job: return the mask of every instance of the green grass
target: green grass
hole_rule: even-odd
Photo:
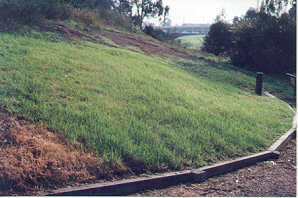
[[[206,78],[210,80],[225,84],[229,84],[242,90],[250,94],[254,94],[255,90],[256,78],[256,73],[239,68],[233,66],[229,64],[228,58],[221,57],[219,60],[215,55],[208,54],[201,52],[194,52],[195,56],[202,57],[208,61],[194,61],[176,58],[176,62],[178,62],[178,67],[196,74],[201,77]],[[294,93],[294,89],[288,85],[289,83],[285,76],[281,76],[275,75],[264,74],[263,79],[263,92],[267,91],[281,99],[286,101],[293,98]]]
[[[183,36],[176,39],[176,40],[180,40],[181,44],[187,47],[187,48],[194,49],[201,49],[202,45],[203,47],[204,37],[206,36],[202,35],[190,35],[188,36]]]
[[[181,169],[188,167],[198,167],[228,158],[232,158],[263,150],[288,129],[290,128],[293,114],[284,102],[246,93],[233,84],[232,80],[221,78],[210,78],[186,71],[181,64],[173,60],[147,56],[127,49],[116,49],[88,42],[53,42],[41,36],[37,38],[26,36],[19,36],[0,33],[0,102],[8,107],[10,111],[32,117],[37,122],[46,123],[53,128],[66,134],[71,140],[80,142],[89,146],[97,151],[98,155],[106,160],[129,166],[130,161],[138,161],[144,164],[148,170]],[[217,72],[219,75],[222,70],[204,65],[206,72]],[[246,79],[251,82],[253,78],[240,72],[237,80]]]

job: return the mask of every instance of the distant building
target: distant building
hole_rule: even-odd
[[[206,27],[210,27],[210,24],[182,24],[183,27],[202,27],[202,28]]]

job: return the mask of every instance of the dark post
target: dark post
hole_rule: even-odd
[[[263,77],[263,73],[261,72],[257,72],[256,81],[256,91],[255,89],[256,93],[256,94],[261,95],[262,95],[262,91]]]

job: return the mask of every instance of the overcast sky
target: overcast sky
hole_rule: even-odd
[[[247,10],[251,7],[256,8],[258,0],[163,0],[164,4],[170,6],[170,12],[169,17],[172,21],[172,25],[180,25],[184,23],[213,23],[216,16],[221,13],[221,10],[224,9],[228,20],[232,20],[236,16],[241,16],[245,14]]]

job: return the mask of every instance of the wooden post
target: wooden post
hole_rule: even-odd
[[[262,89],[263,79],[263,74],[265,74],[261,72],[257,72],[256,79],[256,91],[255,89],[256,94],[260,95],[261,97],[262,93]]]
[[[286,73],[286,74],[289,79],[290,87],[291,85],[294,89],[294,96],[296,99],[296,76],[292,74],[288,73]]]

